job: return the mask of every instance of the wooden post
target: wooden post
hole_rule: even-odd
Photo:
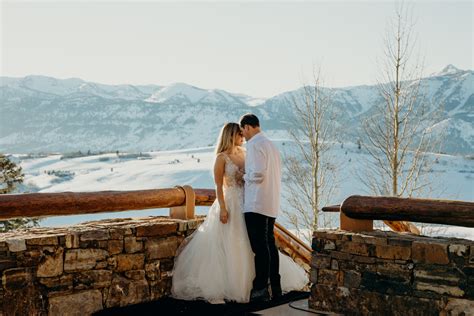
[[[373,231],[373,220],[369,219],[357,219],[351,218],[345,215],[341,210],[340,204],[331,206],[323,207],[321,211],[328,212],[340,212],[340,229],[353,232],[368,232]]]
[[[170,218],[187,220],[185,219],[194,219],[195,215],[195,193],[192,187],[188,185],[183,186],[176,186],[184,190],[185,196],[185,204],[181,206],[171,207],[170,210]]]
[[[343,230],[354,232],[369,232],[373,231],[373,220],[369,220],[353,219],[348,217],[342,212],[340,212],[340,229]]]

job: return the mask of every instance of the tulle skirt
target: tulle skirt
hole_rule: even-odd
[[[236,187],[224,188],[224,196],[227,209],[229,213],[229,220],[225,225],[219,221],[220,209],[217,199],[210,208],[205,220],[194,233],[185,240],[175,259],[171,292],[173,297],[186,300],[203,299],[213,303],[222,303],[226,300],[238,302],[248,302],[253,280],[255,276],[254,257],[248,237],[243,214],[243,189]],[[280,253],[280,267],[281,283],[283,292],[294,290],[301,290],[308,282],[307,273],[289,257]]]

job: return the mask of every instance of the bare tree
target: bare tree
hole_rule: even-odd
[[[429,128],[433,113],[429,111],[429,104],[422,85],[422,61],[413,53],[416,45],[413,29],[414,25],[410,15],[410,10],[405,8],[403,4],[398,6],[393,20],[389,26],[384,45],[384,57],[381,68],[381,78],[378,82],[378,90],[383,101],[376,106],[372,114],[363,124],[366,142],[365,148],[371,158],[363,175],[358,177],[372,193],[378,195],[400,196],[410,197],[420,195],[429,185],[429,180],[426,176],[429,162],[427,153],[433,151],[435,144]],[[384,222],[395,229],[419,233],[418,229],[412,224],[405,222]]]
[[[286,197],[291,209],[283,211],[290,223],[302,238],[309,242],[313,231],[319,226],[319,214],[321,207],[327,205],[336,188],[335,173],[336,167],[334,161],[330,156],[329,150],[334,139],[334,112],[331,89],[323,89],[319,71],[314,71],[313,86],[305,85],[302,89],[302,93],[294,95],[292,102],[295,115],[289,133],[293,141],[294,146],[284,146],[292,148],[285,153],[285,165],[286,169],[285,184],[287,191]]]

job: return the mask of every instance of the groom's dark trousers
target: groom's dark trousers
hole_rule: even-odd
[[[270,217],[257,213],[247,212],[245,215],[245,220],[248,234],[252,250],[255,255],[255,270],[256,275],[253,281],[253,290],[260,290],[268,287],[268,280],[270,279],[272,290],[281,291],[280,277],[279,272],[279,257],[277,248],[275,243],[274,232],[274,228],[275,218]]]

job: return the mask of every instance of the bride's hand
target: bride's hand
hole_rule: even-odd
[[[229,221],[228,220],[229,215],[226,209],[221,209],[220,214],[220,221],[224,224],[225,224]]]

